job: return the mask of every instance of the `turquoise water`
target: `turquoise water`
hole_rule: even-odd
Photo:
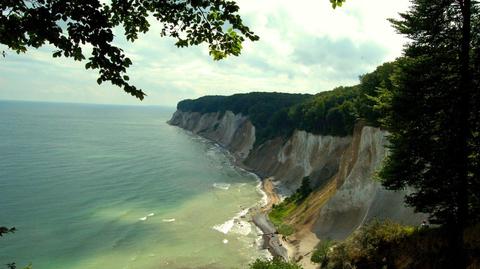
[[[17,233],[0,238],[0,264],[15,262],[20,266],[32,262],[34,269],[65,268],[116,268],[244,268],[251,260],[264,254],[258,251],[258,230],[238,214],[243,209],[258,204],[262,197],[257,188],[257,181],[254,176],[233,167],[230,157],[218,146],[178,128],[165,124],[174,110],[158,107],[142,107],[16,102],[4,102],[0,103],[0,225],[17,227]]]

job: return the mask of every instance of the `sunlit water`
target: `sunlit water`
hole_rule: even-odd
[[[34,269],[65,268],[83,269],[94,268],[111,269],[130,268],[245,268],[251,260],[264,254],[259,251],[257,229],[245,218],[231,219],[244,209],[259,203],[262,197],[257,188],[256,177],[233,167],[230,157],[219,147],[179,128],[165,124],[174,111],[165,108],[16,102],[0,102],[0,226],[16,226],[17,233],[0,238],[0,265],[15,261],[19,267],[31,262]]]

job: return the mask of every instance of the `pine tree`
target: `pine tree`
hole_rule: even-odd
[[[380,107],[384,109],[386,115],[382,122],[390,132],[390,154],[380,175],[386,188],[397,190],[413,186],[413,193],[406,197],[406,202],[420,212],[428,213],[432,222],[443,225],[450,231],[452,251],[447,267],[453,265],[457,268],[466,268],[465,254],[463,250],[463,231],[470,222],[478,221],[479,200],[478,195],[479,176],[478,169],[479,137],[478,110],[478,82],[474,75],[479,73],[479,36],[478,29],[479,17],[478,2],[469,0],[413,0],[409,11],[400,15],[401,19],[391,21],[398,32],[407,36],[410,41],[406,46],[404,51],[405,57],[398,61],[391,89],[383,92]]]

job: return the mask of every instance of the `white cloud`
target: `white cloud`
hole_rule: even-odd
[[[132,82],[147,92],[148,96],[143,103],[174,106],[180,99],[197,97],[208,94],[232,94],[238,92],[261,91],[307,92],[312,93],[330,89],[339,85],[350,85],[356,83],[358,75],[373,70],[377,65],[400,56],[404,39],[395,33],[386,20],[390,17],[396,17],[398,12],[405,11],[409,4],[409,0],[348,0],[342,8],[332,9],[328,0],[305,0],[301,1],[281,0],[238,0],[244,21],[262,38],[257,42],[245,42],[241,57],[232,57],[216,63],[209,56],[205,46],[182,49],[175,48],[173,39],[159,37],[159,26],[153,22],[151,31],[132,44],[120,38],[117,42],[134,62],[129,74]],[[51,59],[51,47],[18,56],[12,53],[0,62],[0,99],[21,99],[55,101],[139,104],[134,98],[107,84],[96,85],[96,72],[83,69],[84,64],[67,59]],[[116,30],[117,37],[121,35],[121,30]]]

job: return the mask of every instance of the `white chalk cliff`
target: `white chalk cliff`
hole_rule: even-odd
[[[407,224],[418,224],[422,216],[414,214],[412,210],[404,206],[403,199],[405,194],[385,190],[380,183],[374,180],[374,176],[386,155],[386,132],[369,126],[357,125],[352,136],[340,137],[315,135],[304,131],[295,131],[289,139],[275,138],[255,147],[255,127],[246,116],[235,114],[231,112],[202,114],[177,110],[169,123],[180,127],[214,141],[228,149],[244,167],[263,177],[272,177],[279,194],[289,195],[299,187],[304,176],[309,176],[315,191],[295,213],[290,221],[294,225],[306,228],[320,238],[343,239],[364,223],[374,218],[388,218]]]

